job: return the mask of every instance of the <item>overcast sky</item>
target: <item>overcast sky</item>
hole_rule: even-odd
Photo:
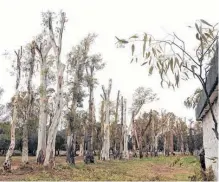
[[[158,95],[160,100],[145,106],[144,110],[155,109],[165,109],[173,112],[178,116],[190,118],[194,119],[195,114],[193,110],[189,110],[184,107],[183,102],[187,96],[191,95],[199,85],[198,81],[192,80],[185,82],[181,82],[180,88],[175,91],[161,88],[159,75],[154,75],[149,77],[146,69],[138,64],[130,64],[131,52],[129,48],[125,49],[117,49],[115,43],[115,36],[122,37],[128,37],[136,33],[149,32],[155,36],[162,37],[168,33],[175,32],[187,42],[187,49],[192,51],[195,47],[194,32],[187,28],[188,25],[192,25],[197,19],[204,19],[212,23],[218,22],[218,1],[187,0],[141,0],[124,0],[86,0],[71,1],[63,0],[13,0],[0,0],[0,20],[1,24],[0,45],[0,54],[7,50],[13,50],[31,41],[33,37],[41,32],[41,11],[51,10],[57,12],[62,9],[66,12],[68,19],[63,39],[63,45],[62,58],[64,63],[66,55],[72,47],[78,43],[89,33],[95,32],[98,36],[92,50],[93,53],[101,53],[107,65],[104,70],[97,74],[100,85],[96,88],[95,95],[96,109],[99,109],[100,96],[102,84],[108,86],[108,79],[111,78],[113,82],[111,99],[115,100],[118,89],[126,99],[129,107],[131,105],[132,95],[135,89],[139,86],[151,87]],[[4,60],[1,56],[0,67],[0,86],[4,88],[5,92],[3,102],[9,101],[14,92],[15,78],[11,77],[7,69],[11,66],[9,61]]]

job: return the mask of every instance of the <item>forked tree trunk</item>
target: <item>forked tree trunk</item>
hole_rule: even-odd
[[[5,162],[3,163],[3,167],[5,171],[10,171],[11,169],[11,158],[13,154],[15,146],[15,131],[16,125],[18,118],[17,108],[18,106],[19,88],[21,72],[21,66],[22,50],[22,46],[21,49],[16,52],[15,50],[15,52],[17,59],[17,67],[16,65],[17,70],[16,83],[16,88],[15,86],[16,91],[13,103],[13,112],[11,124],[11,141],[9,147],[9,148],[6,155]]]
[[[64,12],[61,12],[60,25],[58,35],[58,43],[56,43],[52,24],[52,15],[53,14],[49,13],[48,20],[49,36],[53,50],[55,54],[56,63],[57,71],[57,76],[56,74],[57,82],[56,96],[55,103],[55,110],[53,119],[50,127],[49,128],[47,143],[46,150],[46,154],[44,164],[44,166],[48,166],[53,167],[55,164],[55,160],[54,155],[55,151],[53,151],[53,145],[56,139],[56,136],[58,127],[60,120],[61,114],[63,107],[63,80],[63,76],[65,68],[65,65],[60,61],[60,57],[62,46],[62,39],[64,27],[64,25],[66,21],[66,17]]]

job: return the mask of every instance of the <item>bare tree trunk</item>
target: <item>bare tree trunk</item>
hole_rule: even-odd
[[[21,72],[21,66],[22,50],[22,46],[21,49],[16,52],[15,50],[15,52],[17,59],[17,69],[16,84],[16,88],[15,86],[16,91],[13,103],[13,112],[11,124],[11,142],[9,146],[9,148],[6,154],[5,162],[3,163],[3,167],[5,171],[10,171],[11,169],[11,158],[13,154],[15,146],[15,129],[18,118],[17,115],[18,100],[19,94],[19,88]]]
[[[180,124],[180,137],[181,141],[180,139],[181,146],[180,144],[181,149],[181,153],[184,154],[185,153],[184,148],[184,142],[182,130],[181,123]]]
[[[120,94],[120,90],[118,90],[117,97],[116,107],[115,116],[115,124],[117,129],[118,120],[118,114],[119,116],[118,112],[119,104]],[[117,151],[116,146],[116,136],[114,140],[114,151],[116,152]],[[116,128],[115,130],[115,137],[116,135],[117,137],[117,130]]]
[[[165,157],[166,153],[166,147],[167,143],[166,136],[166,132],[163,137],[164,139],[163,149],[164,151],[163,152],[165,153],[163,153]]]
[[[110,124],[109,126],[110,118],[110,110],[109,106],[110,98],[110,94],[112,85],[112,81],[110,78],[109,82],[109,86],[107,92],[105,91],[104,87],[102,87],[103,89],[104,94],[105,98],[105,108],[106,112],[105,115],[104,132],[103,151],[102,149],[102,158],[106,160],[109,160],[109,156],[110,142]]]
[[[86,154],[85,163],[94,163],[93,148],[93,139],[94,135],[93,137],[94,131],[93,133],[94,119],[94,95],[93,91],[94,87],[93,83],[90,83],[89,86],[89,93],[90,91],[89,98],[89,121],[87,135],[88,133],[88,140],[87,144],[88,146],[88,150]],[[93,71],[91,68],[91,72],[90,75],[92,79],[93,77]]]
[[[27,162],[28,164],[28,126],[27,121],[23,121],[26,123],[23,124],[23,128],[22,143],[22,163],[26,164]]]
[[[120,156],[121,154],[120,158],[122,158],[123,148],[123,140],[124,136],[122,135],[124,135],[123,128],[124,130],[123,125],[123,119],[124,115],[123,110],[124,112],[123,103],[123,95],[121,98],[121,128],[120,126],[121,130],[120,147]]]
[[[82,133],[83,133],[80,140],[80,149],[79,156],[84,156],[84,144],[85,140],[84,142],[85,138],[85,129],[83,125]]]
[[[171,154],[174,152],[173,138],[173,132],[171,128],[170,133],[170,143],[169,150]]]
[[[45,155],[46,149],[46,133],[47,115],[47,90],[46,92],[47,86],[47,72],[48,70],[46,62],[46,57],[45,59],[41,61],[40,82],[40,111],[39,118],[38,135],[38,141],[36,158],[38,158],[39,151],[42,150],[44,155]]]
[[[124,136],[123,134],[124,140],[123,138],[124,142],[124,149],[123,154],[124,152],[124,158],[127,159],[129,158],[128,151],[128,139],[127,128],[126,119],[126,115],[127,101],[128,100],[124,99],[124,118],[123,116],[124,124],[123,123],[124,130],[123,128],[124,132]]]
[[[74,159],[74,155],[73,140],[73,133],[71,133],[71,134],[67,136],[67,150],[66,161],[70,164],[75,164]]]
[[[57,75],[57,88],[56,105],[55,109],[56,108],[54,116],[53,121],[49,129],[48,138],[47,140],[46,155],[44,163],[44,166],[48,166],[50,162],[51,163],[54,163],[53,159],[51,159],[52,153],[56,152],[52,150],[52,145],[55,139],[56,139],[56,135],[60,118],[62,109],[63,109],[63,93],[62,89],[63,83],[63,74],[65,67],[65,65],[61,63],[59,63],[59,65]],[[55,164],[50,164],[53,165]]]
[[[136,126],[134,120],[134,110],[132,113],[132,121],[131,119],[132,125],[132,152],[135,153],[136,151],[136,144],[135,140],[136,134],[136,128],[135,130]]]
[[[31,118],[32,109],[33,101],[32,84],[32,79],[34,70],[35,58],[35,42],[32,42],[31,47],[31,57],[29,61],[29,66],[30,66],[29,70],[28,81],[27,87],[28,95],[28,101],[27,112],[23,127],[22,145],[22,161],[23,163],[27,163],[28,161],[28,124]]]
[[[4,163],[3,166],[5,171],[10,170],[11,168],[11,158],[13,154],[15,146],[15,129],[17,121],[17,105],[19,95],[18,97],[18,95],[19,93],[18,90],[15,96],[14,101],[13,116],[11,124],[11,142],[8,150],[6,154],[6,158]]]
[[[100,139],[101,137],[100,141],[101,139],[100,143],[101,141],[100,157],[101,159],[105,159],[103,158],[104,156],[103,151],[105,150],[104,141],[104,131],[105,117],[106,116],[105,113],[105,104],[104,97],[101,103],[101,124]]]

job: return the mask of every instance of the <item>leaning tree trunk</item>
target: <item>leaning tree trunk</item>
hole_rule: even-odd
[[[6,155],[5,162],[3,163],[3,167],[5,171],[10,171],[11,169],[11,158],[13,154],[15,146],[15,132],[16,124],[18,119],[18,115],[17,110],[18,106],[19,88],[21,72],[21,66],[22,50],[22,46],[21,49],[16,52],[15,50],[15,52],[17,59],[17,69],[16,84],[16,88],[15,86],[16,91],[13,103],[13,112],[11,124],[11,144],[10,142],[9,148]]]
[[[65,65],[61,63],[59,63],[57,75],[57,89],[56,102],[55,113],[53,119],[53,121],[49,129],[48,138],[47,140],[46,155],[44,163],[44,166],[48,166],[49,164],[54,165],[53,153],[56,152],[52,150],[52,145],[55,139],[56,139],[56,135],[60,119],[61,114],[63,107],[63,88],[62,90],[63,82],[63,75],[65,67]]]
[[[31,58],[29,62],[30,69],[29,70],[28,82],[27,86],[28,94],[28,103],[26,116],[26,120],[24,122],[23,129],[22,146],[22,161],[23,163],[27,163],[28,161],[28,123],[30,122],[32,110],[33,105],[33,101],[32,84],[32,79],[34,70],[35,58],[35,42],[33,42],[31,46]]]
[[[14,101],[13,116],[11,124],[11,142],[9,148],[7,152],[5,161],[3,165],[5,171],[11,170],[11,158],[14,151],[15,145],[15,129],[17,121],[17,105],[19,92],[17,91],[15,96]]]

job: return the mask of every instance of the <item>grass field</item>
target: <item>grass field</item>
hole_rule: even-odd
[[[88,181],[103,180],[119,181],[124,180],[142,180],[151,181],[156,180],[169,181],[173,180],[184,181],[188,181],[190,176],[194,175],[194,171],[199,168],[199,163],[195,157],[191,156],[173,156],[169,157],[160,157],[152,158],[134,159],[126,161],[113,160],[111,161],[99,161],[97,160],[95,164],[84,165],[82,158],[76,158],[76,166],[70,166],[65,163],[65,157],[56,157],[56,166],[54,169],[46,170],[41,166],[37,166],[34,161],[36,159],[33,157],[30,158],[30,164],[25,167],[20,165],[21,157],[13,157],[13,168],[12,173],[8,174],[4,174],[2,168],[0,174],[0,180],[4,181],[21,180],[49,180],[53,181],[62,180],[90,180]],[[4,161],[4,157],[0,157],[0,164]],[[177,163],[174,165],[172,164]]]

